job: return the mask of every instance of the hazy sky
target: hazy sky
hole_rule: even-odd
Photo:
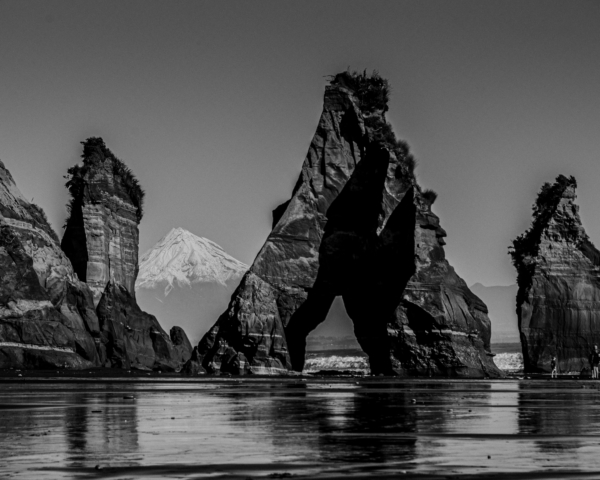
[[[531,205],[541,184],[561,173],[576,176],[579,184],[579,202],[587,233],[600,246],[600,67],[600,2],[588,1],[279,1],[52,1],[0,0],[0,155],[26,197],[43,206],[60,236],[66,213],[67,194],[62,176],[80,158],[80,141],[90,136],[102,136],[112,151],[130,166],[147,192],[145,216],[141,224],[141,253],[177,225],[219,243],[227,252],[250,264],[270,231],[271,209],[289,198],[320,115],[326,76],[347,69],[378,69],[393,87],[389,116],[398,136],[407,140],[418,158],[419,183],[440,193],[434,208],[448,234],[446,252],[451,262],[468,283],[513,284],[516,277],[506,252],[511,240],[529,225]]]

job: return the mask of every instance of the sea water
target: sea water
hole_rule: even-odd
[[[588,380],[485,380],[306,377],[257,378],[251,377],[217,377],[133,379],[80,378],[0,379],[0,479],[87,479],[322,478],[326,479],[391,478],[504,478],[599,478],[600,410],[598,406],[598,383]]]
[[[370,372],[369,365],[367,356],[358,348],[351,346],[338,345],[332,340],[328,345],[324,342],[310,346],[307,353],[304,371],[305,373],[330,372],[334,371],[368,375]],[[498,368],[509,373],[515,373],[523,370],[523,360],[520,343],[503,343],[501,344],[493,345],[492,349],[495,354],[494,361]],[[347,341],[344,345],[348,345]]]

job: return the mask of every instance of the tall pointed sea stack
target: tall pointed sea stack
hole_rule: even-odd
[[[489,352],[490,326],[485,305],[474,295],[445,259],[443,246],[445,233],[431,207],[436,195],[421,190],[413,173],[415,163],[405,143],[397,140],[386,120],[389,86],[379,75],[353,74],[346,72],[335,76],[325,91],[323,112],[291,198],[273,211],[273,230],[233,296],[228,309],[201,341],[192,360],[210,371],[274,373],[303,369],[307,334],[324,320],[335,296],[342,297],[361,346],[368,355],[372,373],[417,375],[500,376]]]
[[[94,293],[94,300],[97,305],[108,281],[119,284],[127,290],[131,296],[135,297],[135,282],[138,271],[138,254],[139,234],[138,225],[143,215],[143,203],[144,193],[129,168],[108,149],[101,138],[90,138],[83,143],[82,165],[76,165],[68,170],[68,185],[72,198],[69,206],[70,212],[61,246],[72,262],[75,270],[80,279],[88,284]]]
[[[600,345],[600,253],[591,242],[582,225],[576,203],[576,179],[559,175],[554,184],[544,184],[533,207],[533,225],[514,241],[510,251],[518,276],[517,312],[524,359],[525,370],[529,372],[549,372],[552,356],[557,355],[560,372],[579,371],[589,366],[588,358],[595,344]]]
[[[138,271],[138,225],[141,219],[144,193],[129,168],[108,149],[101,138],[88,138],[83,144],[82,163],[68,169],[67,184],[72,197],[69,207],[70,212],[61,246],[71,261],[79,279],[89,285],[93,293],[100,326],[101,365],[112,367],[148,369],[175,370],[190,357],[192,351],[183,347],[177,348],[154,316],[142,311],[136,303],[134,286]],[[177,333],[178,338],[182,335],[182,331]]]

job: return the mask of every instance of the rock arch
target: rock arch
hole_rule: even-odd
[[[334,298],[340,295],[354,324],[358,342],[369,357],[372,372],[376,374],[432,374],[466,376],[502,375],[492,361],[489,350],[491,329],[486,307],[468,288],[445,259],[443,247],[445,233],[431,209],[431,196],[424,195],[413,174],[414,162],[404,142],[397,141],[385,117],[387,102],[387,83],[377,76],[343,74],[337,76],[326,89],[323,112],[291,198],[273,211],[273,230],[233,296],[228,308],[199,343],[194,362],[213,372],[278,374],[303,368],[307,334],[324,320]]]

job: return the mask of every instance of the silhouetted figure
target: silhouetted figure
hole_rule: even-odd
[[[592,379],[598,379],[599,375],[600,353],[598,350],[598,346],[594,344],[594,349],[591,354],[590,357],[590,363],[592,371]]]
[[[551,362],[551,378],[557,378],[557,360],[556,356],[553,356]]]

